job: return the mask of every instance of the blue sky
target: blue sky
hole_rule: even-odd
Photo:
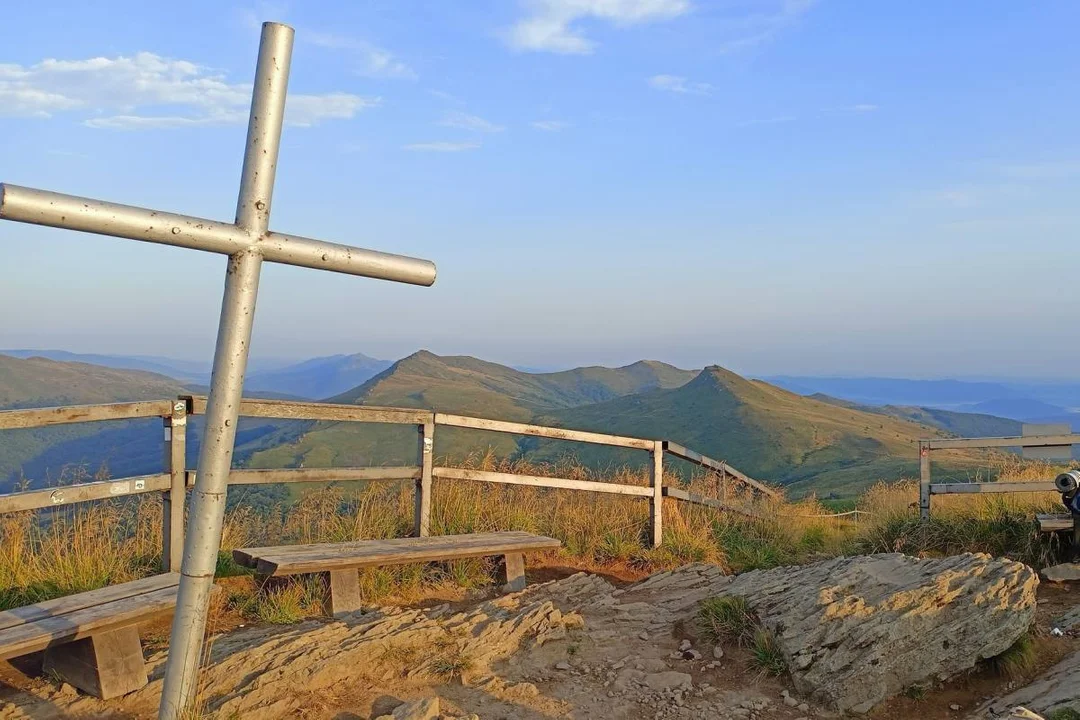
[[[0,22],[0,181],[220,219],[233,218],[260,20],[286,21],[297,29],[288,111],[271,226],[282,231],[433,259],[440,269],[437,285],[429,290],[274,265],[265,268],[252,350],[259,356],[294,357],[353,351],[393,359],[421,347],[534,367],[627,363],[646,356],[689,367],[718,363],[746,373],[1076,377],[1080,188],[1078,3],[981,1],[937,3],[783,0],[565,0],[384,2],[16,3]],[[58,347],[78,351],[210,357],[225,263],[222,257],[4,222],[0,226],[0,347]]]

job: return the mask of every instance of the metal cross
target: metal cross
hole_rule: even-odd
[[[0,218],[225,254],[228,259],[204,433],[185,542],[178,596],[158,717],[173,720],[189,712],[196,695],[200,659],[223,522],[226,495],[261,268],[263,260],[425,286],[434,284],[436,269],[432,262],[268,231],[268,224],[284,113],[294,31],[284,24],[265,23],[262,28],[235,223],[231,224],[15,186],[0,184]]]

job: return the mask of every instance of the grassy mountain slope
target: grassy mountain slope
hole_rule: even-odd
[[[315,358],[275,370],[250,373],[244,386],[251,391],[267,391],[311,399],[321,399],[340,394],[365,382],[391,365],[390,361],[375,359],[359,353],[350,355],[338,355]]]
[[[33,488],[92,475],[104,467],[112,478],[157,472],[162,469],[162,440],[161,421],[155,418],[88,423],[0,431],[0,492],[9,491],[23,479]],[[192,389],[178,381],[155,373],[106,367],[87,363],[65,362],[36,357],[23,359],[0,355],[0,409],[11,409],[173,398]],[[252,418],[242,419],[238,427],[236,459],[241,462],[251,453],[264,446],[266,436],[272,432],[288,438],[296,423]],[[194,416],[188,426],[188,462],[193,468],[198,454],[202,419]]]
[[[752,476],[789,487],[797,493],[813,489],[821,493],[850,494],[878,480],[892,480],[917,474],[917,440],[942,435],[940,431],[907,419],[872,413],[801,396],[760,381],[750,381],[719,367],[709,367],[691,382],[677,389],[658,390],[550,414],[563,426],[674,440],[706,454],[724,460]],[[595,448],[586,459],[599,464],[613,456],[607,450]],[[542,443],[533,456],[551,459],[552,448]]]
[[[362,385],[334,398],[332,402],[436,409],[442,411],[524,422],[532,420],[536,414],[614,398],[654,388],[674,388],[690,380],[696,374],[654,361],[643,361],[621,368],[588,367],[553,373],[529,373],[467,356],[440,357],[423,350],[400,361]],[[251,465],[256,467],[394,464],[415,462],[417,433],[409,427],[325,423],[313,426],[299,439],[253,455]],[[457,458],[489,447],[506,456],[518,449],[514,438],[506,435],[440,427],[437,445],[439,454]]]
[[[158,467],[161,461],[161,440],[160,421],[138,420],[103,423],[84,423],[72,425],[0,431],[0,490],[21,471],[39,484],[47,479],[55,480],[65,473],[64,466],[74,463],[84,464],[92,474],[104,462],[111,460],[140,467],[144,464],[141,459],[155,452],[149,446],[157,447],[155,458]],[[114,369],[86,363],[70,363],[35,357],[23,359],[0,354],[0,409],[7,409],[115,402],[174,397],[184,391],[183,384],[165,376],[142,371]]]
[[[57,361],[83,363],[124,370],[140,370],[155,373],[187,382],[209,382],[210,372],[210,361],[194,361],[155,356],[134,356],[81,353],[52,349],[2,349],[0,354],[20,358],[42,357]]]
[[[84,363],[63,362],[37,357],[22,359],[0,354],[0,409],[7,409],[115,402],[171,397],[183,392],[183,385],[174,379],[158,374],[135,370],[122,370]]]
[[[888,405],[880,406],[864,405],[818,393],[808,397],[841,407],[905,419],[942,430],[952,435],[963,437],[995,437],[1019,435],[1023,424],[1018,421],[987,414],[951,411],[925,407]]]

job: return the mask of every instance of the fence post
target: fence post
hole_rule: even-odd
[[[420,467],[420,478],[416,480],[414,500],[414,535],[418,537],[427,537],[430,533],[431,494],[433,465],[433,448],[435,428],[433,415],[431,421],[418,425],[419,440],[418,445],[418,463]]]
[[[920,515],[922,520],[928,520],[930,516],[931,498],[931,480],[930,457],[930,447],[928,442],[920,441],[919,449],[920,461]]]
[[[163,569],[167,572],[179,572],[182,559],[184,536],[184,509],[186,493],[186,437],[187,415],[186,401],[177,398],[173,403],[170,415],[163,418],[165,439],[164,446],[164,469],[170,476],[170,489],[163,497],[163,550],[162,559]]]
[[[651,542],[653,547],[659,547],[662,542],[663,474],[663,458],[664,452],[663,441],[656,441],[651,452],[652,457],[650,477],[653,490],[650,511],[650,522]]]

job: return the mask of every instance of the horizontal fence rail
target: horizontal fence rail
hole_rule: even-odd
[[[7,429],[42,427],[65,424],[114,420],[122,420],[168,416],[174,402],[170,400],[157,401],[68,406],[64,407],[10,410],[0,411],[0,430]]]
[[[417,425],[429,421],[432,415],[431,411],[342,404],[253,399],[246,398],[241,401],[239,416],[284,419],[361,422]],[[182,396],[189,404],[188,412],[195,415],[205,414],[207,402],[206,396]]]
[[[435,413],[434,424],[540,437],[646,450],[653,450],[655,441],[636,438],[573,430],[547,426],[542,426],[439,413]]]
[[[0,513],[6,513],[47,508],[94,500],[99,500],[137,494],[166,491],[170,489],[170,474],[159,474],[131,477],[114,480],[83,483],[0,495]]]
[[[662,510],[664,497],[754,517],[752,513],[723,501],[663,485],[665,454],[685,460],[707,471],[730,477],[757,493],[776,499],[780,493],[724,463],[672,442],[459,415],[419,409],[247,398],[241,401],[239,416],[294,420],[412,425],[418,430],[417,465],[388,467],[235,469],[230,472],[229,485],[358,481],[413,481],[415,485],[414,535],[427,536],[430,530],[432,479],[482,482],[590,492],[646,498],[650,501],[650,534],[654,547],[662,541]],[[86,422],[161,417],[165,433],[163,473],[34,490],[0,495],[0,513],[45,509],[82,502],[147,493],[162,493],[165,503],[163,515],[163,564],[166,570],[179,568],[183,542],[184,503],[187,490],[194,486],[196,472],[185,467],[188,416],[206,414],[207,397],[187,394],[174,400],[167,400],[0,411],[0,430]],[[608,446],[649,452],[650,485],[635,485],[439,466],[434,465],[435,430],[438,425]]]
[[[750,487],[770,497],[775,498],[779,497],[779,493],[767,487],[761,483],[747,476],[724,462],[707,457],[676,443],[664,441],[664,448],[668,453],[704,468],[716,471],[734,477]]]
[[[1024,425],[1024,435],[999,437],[929,439],[919,441],[920,471],[920,517],[925,520],[929,519],[931,510],[931,499],[933,495],[1023,493],[1057,492],[1054,481],[1000,482],[933,483],[931,472],[931,450],[1018,448],[1031,449],[1062,449],[1067,453],[1073,445],[1080,444],[1080,433],[1062,433],[1060,429],[1068,429],[1068,425]]]
[[[978,482],[976,483],[951,483],[931,484],[931,495],[948,494],[995,493],[1046,492],[1056,492],[1054,482]]]
[[[576,490],[646,497],[651,497],[654,491],[651,487],[541,476],[535,476],[460,468],[436,467],[433,472],[434,477],[442,479],[474,481]]]
[[[922,441],[923,446],[931,450],[942,449],[965,449],[988,448],[1053,446],[1070,445],[1080,443],[1080,434],[1071,433],[1066,434],[1035,436],[1020,436],[973,438],[957,438]]]

